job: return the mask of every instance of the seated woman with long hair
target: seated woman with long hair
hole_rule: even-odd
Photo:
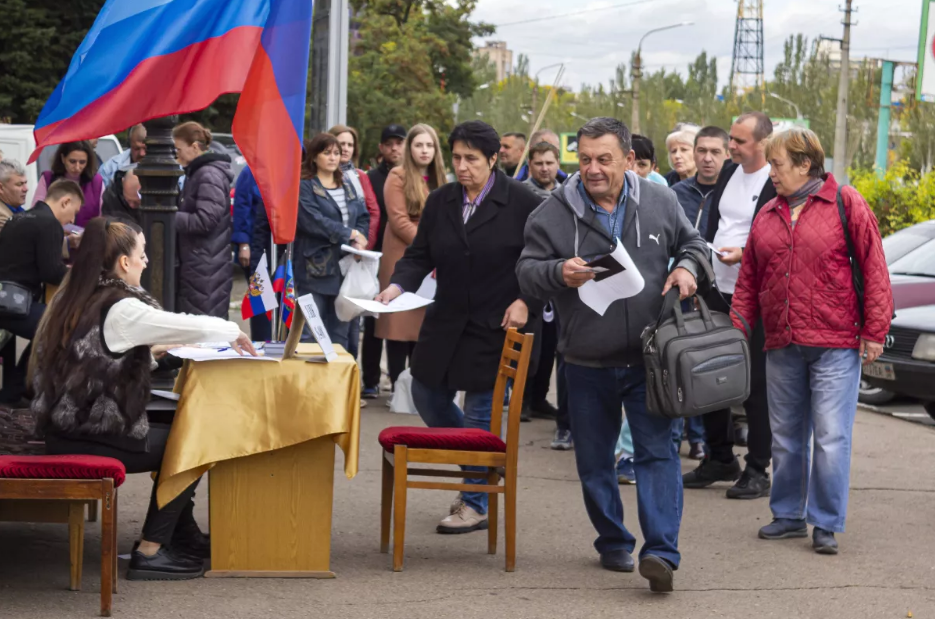
[[[69,275],[40,322],[30,365],[31,381],[35,394],[31,408],[38,418],[37,432],[44,437],[49,454],[84,454],[111,457],[124,463],[128,473],[159,471],[171,426],[149,422],[145,406],[150,398],[150,379],[156,360],[174,345],[212,341],[228,341],[236,351],[256,354],[251,342],[236,324],[219,318],[163,312],[157,301],[139,286],[147,261],[143,231],[134,223],[99,217],[89,221]],[[199,577],[203,572],[203,559],[209,555],[209,540],[198,528],[192,513],[196,482],[160,510],[156,501],[155,482],[139,545],[133,553],[127,578],[131,580],[172,580]]]

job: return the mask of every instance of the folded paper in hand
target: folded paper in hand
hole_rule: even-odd
[[[628,298],[637,295],[643,290],[645,283],[635,264],[623,246],[621,241],[617,239],[615,250],[603,259],[612,259],[624,268],[622,270],[599,281],[595,279],[587,282],[578,289],[579,296],[583,303],[602,316],[606,313],[607,308],[616,300]]]
[[[382,257],[382,252],[378,252],[366,250],[361,250],[349,245],[343,244],[341,246],[341,250],[348,253],[358,255],[365,258],[370,259],[378,259]]]
[[[404,293],[386,305],[379,301],[363,299],[348,298],[349,301],[361,307],[365,310],[376,314],[383,313],[389,313],[409,311],[430,305],[434,301],[411,293]]]

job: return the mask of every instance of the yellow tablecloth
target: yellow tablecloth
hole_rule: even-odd
[[[359,371],[355,360],[336,345],[339,357],[331,363],[310,363],[300,360],[290,360],[279,363],[235,360],[186,363],[176,383],[176,392],[181,395],[162,465],[157,496],[160,506],[164,506],[218,462],[275,450],[329,435],[345,454],[345,473],[349,479],[356,475],[358,466],[360,403]],[[321,348],[314,344],[300,344],[297,353],[307,355],[321,354]]]

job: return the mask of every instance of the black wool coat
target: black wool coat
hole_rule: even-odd
[[[485,391],[493,389],[505,335],[501,323],[508,307],[519,298],[529,307],[529,318],[523,331],[535,333],[541,324],[542,302],[521,293],[515,271],[516,264],[524,246],[524,228],[528,217],[542,201],[527,187],[497,170],[493,187],[467,223],[463,222],[463,187],[458,183],[450,183],[432,192],[428,197],[415,238],[395,267],[391,282],[414,293],[428,274],[436,269],[437,287],[435,302],[428,307],[411,362],[411,374],[426,386],[465,391]],[[530,376],[536,371],[531,361]]]

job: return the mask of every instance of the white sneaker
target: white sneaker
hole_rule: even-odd
[[[455,500],[451,504],[449,510],[449,515],[452,515],[458,512],[463,504],[462,493],[459,492]]]
[[[443,519],[437,527],[437,532],[443,534],[457,534],[466,533],[479,530],[484,530],[488,528],[488,518],[486,514],[482,515],[477,512],[472,508],[462,503],[457,511]]]

